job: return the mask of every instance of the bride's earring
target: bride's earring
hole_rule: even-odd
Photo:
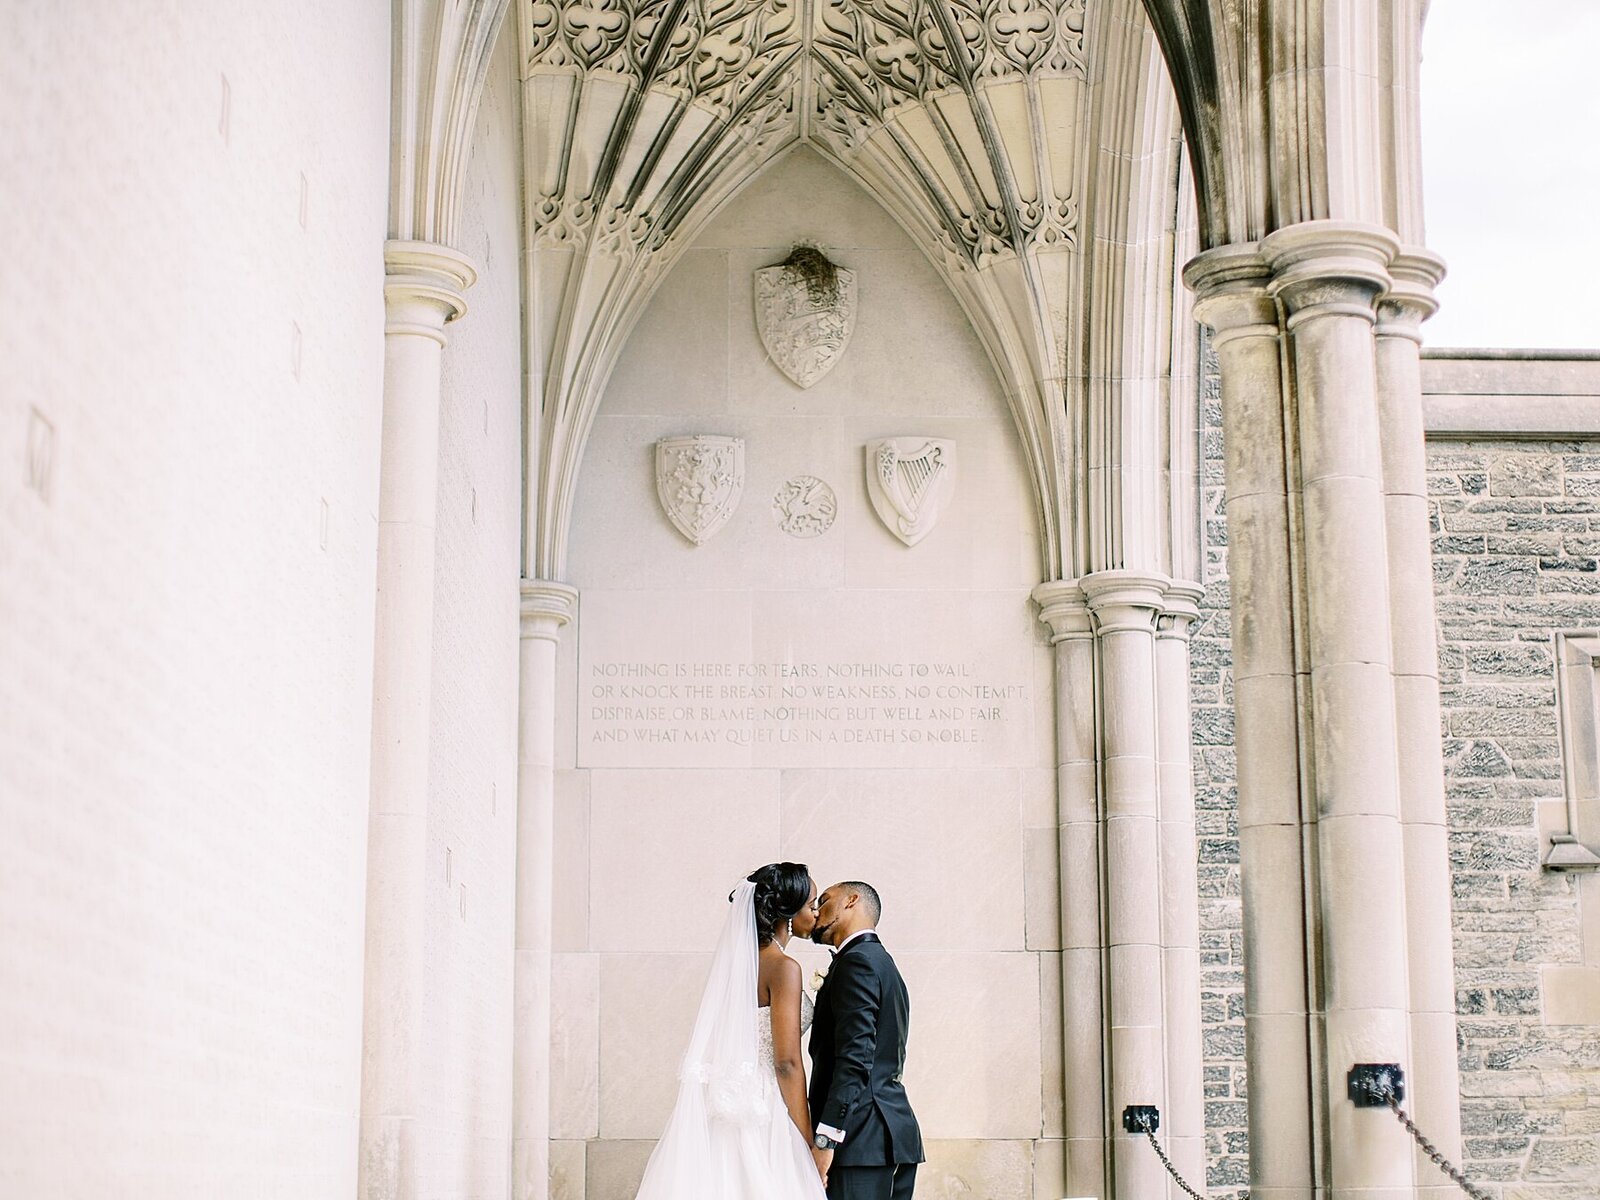
[[[793,927],[792,918],[787,921],[787,937],[792,940],[793,934]]]

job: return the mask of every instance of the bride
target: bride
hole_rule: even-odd
[[[636,1200],[824,1200],[825,1192],[810,1148],[811,1126],[801,1054],[801,1035],[811,1021],[812,1003],[803,986],[800,964],[783,949],[793,936],[807,937],[815,923],[816,886],[804,864],[772,863],[753,872],[730,896],[732,907],[717,947],[681,1071],[678,1100],[644,1173]]]

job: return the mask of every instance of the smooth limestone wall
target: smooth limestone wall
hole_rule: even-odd
[[[355,1190],[375,538],[381,393],[390,5],[374,0],[329,5],[296,0],[270,5],[41,5],[0,38],[0,205],[6,213],[9,308],[0,336],[0,826],[0,1196],[145,1200],[233,1196],[347,1199]]]
[[[1432,437],[1428,452],[1452,862],[1456,968],[1467,1172],[1499,1200],[1578,1200],[1592,1196],[1600,1171],[1600,1022],[1584,1014],[1600,1008],[1593,967],[1600,958],[1600,876],[1557,875],[1540,869],[1549,834],[1565,817],[1552,639],[1556,631],[1600,633],[1600,440],[1505,435],[1543,423],[1576,428],[1599,406],[1600,364],[1483,361],[1427,360],[1424,375]],[[1215,358],[1208,355],[1202,369],[1203,481],[1208,591],[1192,641],[1196,792],[1200,819],[1209,1183],[1216,1200],[1245,1200],[1248,1179],[1243,1024],[1243,949],[1240,919],[1220,409]],[[1496,429],[1493,435],[1469,436],[1472,428]]]
[[[677,1070],[730,887],[756,865],[784,857],[808,862],[821,884],[864,877],[884,894],[883,937],[907,976],[914,1012],[907,1085],[931,1145],[918,1196],[1060,1197],[1061,1175],[1057,893],[1049,653],[1028,595],[1041,570],[1030,493],[1004,399],[966,321],[915,245],[866,194],[814,153],[798,150],[756,181],[718,217],[662,284],[612,378],[583,467],[568,579],[582,592],[576,629],[563,640],[557,827],[554,1193],[564,1200],[627,1200],[672,1104]],[[811,240],[859,276],[859,320],[846,353],[830,375],[803,392],[768,362],[754,324],[752,273]],[[695,548],[667,522],[656,495],[652,445],[658,438],[695,433],[743,437],[747,472],[740,506],[722,532]],[[915,547],[902,546],[876,518],[865,490],[862,444],[870,438],[908,435],[953,438],[958,458],[956,490],[937,528]],[[804,473],[826,480],[837,493],[837,521],[821,537],[796,539],[777,527],[772,500],[783,481]],[[1001,699],[941,698],[939,688],[998,688]],[[838,701],[828,687],[886,687],[890,692]],[[839,716],[814,719],[777,710],[832,707]]]
[[[521,508],[520,159],[514,30],[508,27],[499,40],[485,88],[465,184],[459,248],[475,262],[480,277],[467,296],[468,315],[447,329],[441,410],[428,850],[426,1045],[425,1193],[439,1200],[503,1200],[508,1191],[510,1078],[512,908],[514,885],[518,608]]]

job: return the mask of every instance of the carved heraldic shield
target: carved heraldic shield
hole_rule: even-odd
[[[955,443],[949,440],[906,437],[872,441],[865,446],[866,486],[874,509],[889,531],[909,546],[917,543],[932,530],[952,493],[955,480]]]
[[[655,444],[656,490],[666,516],[681,533],[696,545],[701,545],[725,525],[739,504],[744,482],[744,442],[740,438],[706,435],[662,439]]]
[[[819,279],[807,276],[801,269],[787,263],[759,269],[755,274],[755,314],[758,333],[773,362],[797,385],[806,390],[823,377],[842,356],[853,330],[856,310],[856,273],[828,264],[828,276]]]

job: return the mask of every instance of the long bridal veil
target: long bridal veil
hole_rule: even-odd
[[[760,1061],[757,1000],[758,956],[753,883],[742,882],[732,897],[731,910],[714,952],[709,976],[682,1064],[677,1102],[644,1173],[636,1200],[743,1200],[822,1197],[822,1190],[807,1148],[777,1094],[776,1081]]]

